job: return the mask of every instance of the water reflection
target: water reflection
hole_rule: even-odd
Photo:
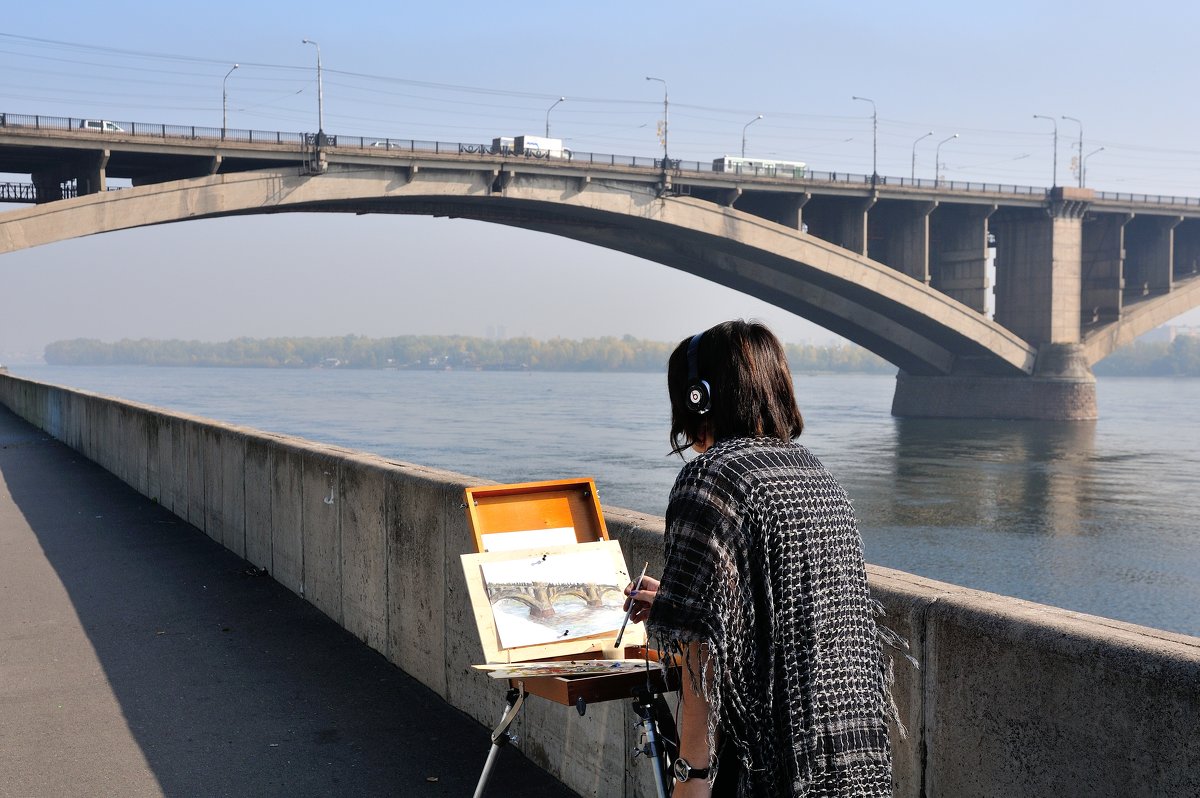
[[[902,526],[942,526],[982,528],[1002,534],[1083,535],[1094,465],[1096,426],[1094,422],[1071,423],[897,419],[895,423],[894,492],[891,508],[892,522]]]
[[[1180,489],[1197,481],[1197,455],[1187,420],[1148,417],[1136,407],[1128,415],[1099,422],[1071,423],[892,419],[889,430],[878,430],[874,443],[859,446],[873,455],[847,465],[845,484],[856,502],[869,561],[945,581],[1061,607],[1193,634],[1200,632],[1194,608],[1200,597],[1199,553],[1193,523],[1196,493]]]

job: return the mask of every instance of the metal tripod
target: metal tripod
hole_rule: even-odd
[[[650,759],[654,772],[657,798],[667,798],[671,790],[671,773],[669,765],[678,756],[677,733],[671,710],[663,696],[652,692],[647,685],[633,688],[633,708],[639,719],[634,725],[643,731],[644,741],[634,748],[633,757],[644,756]],[[521,710],[527,694],[523,682],[517,682],[517,686],[509,688],[505,695],[506,706],[500,722],[491,734],[492,744],[473,797],[482,798],[500,749],[509,744],[517,742],[516,735],[509,728]]]
[[[518,682],[516,687],[510,687],[506,694],[506,706],[500,722],[491,735],[492,744],[483,770],[474,793],[474,798],[482,798],[497,756],[501,748],[510,743],[516,742],[516,735],[507,731],[523,706],[526,695],[523,682]]]
[[[633,757],[644,756],[650,759],[654,770],[657,798],[667,798],[671,791],[671,771],[669,765],[678,756],[678,734],[669,708],[662,695],[654,694],[644,685],[633,688],[633,708],[639,719],[635,726],[641,728],[645,742],[634,748]]]

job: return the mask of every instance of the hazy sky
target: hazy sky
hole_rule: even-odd
[[[0,27],[0,112],[221,126],[223,80],[227,72],[229,127],[308,132],[316,128],[315,50],[303,38],[321,43],[326,132],[452,141],[487,141],[497,135],[542,134],[551,104],[552,132],[574,150],[649,156],[660,150],[655,128],[662,111],[662,77],[671,91],[671,156],[704,161],[739,150],[747,121],[747,154],[804,160],[818,170],[871,172],[871,107],[851,95],[871,97],[879,112],[879,172],[908,176],[918,137],[916,173],[932,177],[935,142],[960,133],[941,149],[944,177],[1042,186],[1051,182],[1053,127],[1037,113],[1059,120],[1058,183],[1071,184],[1080,126],[1062,115],[1081,119],[1088,162],[1087,183],[1096,189],[1200,196],[1200,145],[1195,142],[1194,56],[1200,6],[1190,2],[1056,2],[656,3],[451,3],[206,2],[203,6],[113,1],[8,4]],[[584,337],[618,333],[673,341],[726,317],[755,316],[770,322],[786,340],[829,340],[829,333],[775,308],[653,263],[546,235],[475,222],[416,217],[293,215],[181,223],[71,241],[0,257],[0,358],[35,352],[55,338],[175,337],[220,340],[238,336],[445,333]],[[1200,324],[1197,311],[1180,320]]]

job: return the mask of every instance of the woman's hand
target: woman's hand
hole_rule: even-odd
[[[655,600],[660,583],[657,579],[647,576],[642,576],[640,588],[635,591],[633,581],[624,590],[626,597],[623,607],[624,610],[629,611],[631,606],[630,620],[636,623],[642,622],[648,617],[651,606]]]

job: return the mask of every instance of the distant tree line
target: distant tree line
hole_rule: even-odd
[[[1094,366],[1094,372],[1099,376],[1167,376],[1200,377],[1200,338],[1192,336],[1178,336],[1171,342],[1135,342],[1116,351]]]
[[[460,336],[407,336],[379,338],[350,335],[338,337],[275,338],[263,339],[241,338],[219,343],[173,340],[127,339],[111,343],[90,339],[59,340],[45,347],[44,358],[50,365],[118,365],[288,368],[495,369],[557,371],[662,371],[675,344],[638,339],[631,336],[594,338],[578,340],[559,338],[542,341],[527,337],[498,340]],[[821,346],[788,344],[787,353],[793,371],[894,373],[895,367],[860,347],[848,344]]]

